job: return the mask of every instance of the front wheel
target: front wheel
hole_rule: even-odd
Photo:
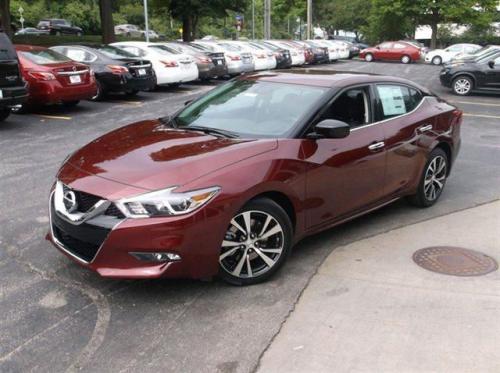
[[[472,90],[474,84],[472,79],[470,77],[466,76],[460,76],[453,80],[452,87],[454,93],[461,96],[465,96],[469,94]]]
[[[290,218],[280,205],[267,198],[262,198],[251,201],[238,213],[232,218],[227,229],[222,245],[219,258],[220,269],[219,274],[222,279],[231,284],[240,286],[256,284],[266,280],[274,274],[284,263],[291,249],[293,232]]]
[[[371,53],[367,53],[365,56],[365,61],[368,62],[372,62],[373,60],[373,55]]]
[[[0,110],[0,122],[4,121],[11,113],[11,109],[9,108],[3,108],[1,109]]]
[[[406,55],[405,55],[401,57],[401,62],[404,64],[408,64],[412,61],[411,60],[410,56]]]
[[[444,188],[448,174],[449,166],[449,162],[447,154],[440,148],[436,148],[431,153],[427,162],[416,193],[408,198],[411,204],[420,207],[429,207],[436,203],[440,196]]]
[[[440,56],[436,56],[432,58],[432,64],[437,65],[441,65],[442,61],[442,58]]]

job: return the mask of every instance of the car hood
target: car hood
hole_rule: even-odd
[[[159,120],[139,122],[113,131],[91,142],[71,155],[59,172],[58,178],[74,188],[79,179],[87,179],[92,175],[125,185],[147,190],[155,190],[173,186],[181,186],[210,173],[240,161],[272,150],[277,147],[277,139],[253,139],[223,138],[205,134],[201,132],[174,129],[164,126]]]

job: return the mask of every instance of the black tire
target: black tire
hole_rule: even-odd
[[[466,96],[470,94],[474,88],[474,82],[472,78],[466,75],[462,75],[455,78],[452,83],[452,91],[457,95],[462,96]]]
[[[139,91],[137,90],[130,90],[125,92],[126,96],[132,97],[137,95]]]
[[[63,102],[63,106],[67,107],[68,108],[74,107],[78,105],[80,101],[81,100],[76,100],[72,101],[67,101]]]
[[[448,174],[450,162],[446,153],[440,148],[435,148],[430,154],[421,176],[416,194],[408,197],[408,201],[415,206],[424,208],[432,206],[437,202],[443,191],[445,186]],[[433,162],[437,162],[437,159],[443,159],[445,165],[443,170],[441,170],[434,175],[438,180],[442,177],[442,185],[434,198],[430,198],[426,188],[428,184],[429,177],[429,169]],[[435,187],[439,186],[434,180],[429,183]]]
[[[1,108],[0,111],[0,122],[3,122],[11,113],[11,109],[9,108]]]
[[[367,53],[364,58],[364,59],[366,62],[370,62],[374,61],[374,58],[372,53]]]
[[[264,217],[271,216],[273,220],[267,225],[266,233],[276,228],[280,231],[260,241],[258,235],[254,237],[247,237],[231,223],[229,223],[224,242],[230,242],[232,246],[225,248],[221,246],[219,277],[230,284],[240,286],[252,285],[265,281],[275,274],[284,264],[291,251],[293,232],[292,224],[288,215],[280,205],[268,198],[258,198],[247,203],[231,220],[240,219],[243,213],[250,213],[251,218],[251,232],[255,231],[262,233]],[[280,253],[263,254],[274,263],[270,266],[262,258],[263,250],[271,250],[277,246]],[[248,245],[241,241],[242,247],[235,248],[243,238],[254,240],[253,244]],[[245,264],[245,268],[240,270],[240,276],[233,275],[242,260]],[[250,266],[251,270],[250,277],[247,262],[243,257],[249,257],[248,263],[253,262],[255,267]],[[222,254],[235,250],[234,254],[222,258]],[[234,267],[232,273],[229,272]],[[254,271],[258,275],[253,275]]]
[[[411,57],[407,55],[403,55],[401,58],[401,63],[406,64],[408,64],[412,62]]]
[[[106,97],[106,93],[101,83],[96,79],[97,92],[95,96],[90,99],[93,101],[101,101]]]
[[[431,61],[433,63],[431,64],[437,65],[441,65],[442,61],[442,58],[440,56],[437,56],[433,57]]]

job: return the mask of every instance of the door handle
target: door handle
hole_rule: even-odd
[[[385,145],[385,143],[383,142],[377,142],[368,146],[368,149],[372,151],[374,151],[383,148]]]
[[[433,129],[433,126],[429,124],[430,125],[425,125],[421,127],[418,128],[419,132],[422,133],[429,131]]]

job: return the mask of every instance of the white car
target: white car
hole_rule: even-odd
[[[157,85],[178,84],[193,81],[198,79],[198,68],[193,58],[188,55],[180,53],[173,49],[157,43],[137,42],[119,42],[111,44],[137,56],[151,61],[157,80]]]
[[[328,43],[328,41],[324,39],[316,39],[312,40],[308,40],[310,41],[317,45],[321,46],[322,47],[326,47],[328,50],[329,62],[334,62],[341,58],[339,50],[339,46]]]
[[[116,25],[114,28],[115,35],[121,35],[129,37],[141,37],[144,35],[144,31],[139,28],[138,26],[131,24],[123,24],[119,25]]]
[[[287,50],[290,52],[291,60],[291,65],[294,66],[300,66],[305,64],[305,55],[302,50],[293,47],[281,41],[277,40],[265,40],[264,42],[275,46],[276,47]]]
[[[234,45],[222,45],[213,41],[197,40],[189,44],[207,49],[213,53],[219,53],[223,51],[229,75],[237,75],[246,72],[254,71],[254,60],[251,53],[242,51]]]
[[[261,47],[258,47],[242,41],[219,41],[218,44],[223,46],[226,45],[230,45],[234,46],[238,48],[243,52],[247,52],[252,54],[254,63],[254,70],[259,71],[263,70],[267,70],[276,68],[277,63],[273,53],[268,51]]]
[[[426,54],[425,58],[425,62],[430,63],[437,65],[450,62],[453,58],[459,55],[469,55],[474,53],[482,47],[480,45],[472,44],[455,44],[443,49],[438,49],[430,51]]]
[[[350,53],[350,48],[349,44],[343,41],[339,40],[326,40],[325,38],[324,42],[328,45],[332,45],[336,50],[339,56],[339,59],[349,59]]]

